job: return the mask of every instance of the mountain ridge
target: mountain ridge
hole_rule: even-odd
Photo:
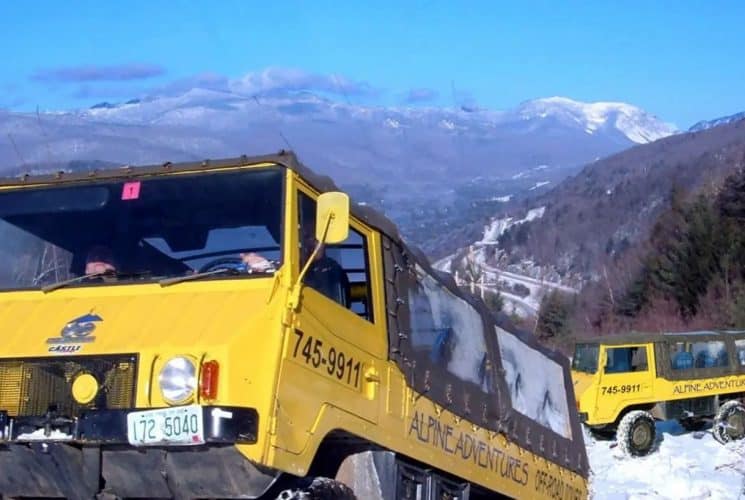
[[[493,213],[498,198],[540,193],[577,170],[581,165],[638,144],[617,127],[620,118],[634,115],[652,121],[636,139],[647,142],[661,133],[672,133],[665,123],[628,104],[590,104],[563,98],[563,102],[533,100],[507,111],[468,108],[362,106],[306,91],[245,95],[229,91],[195,87],[187,91],[68,112],[26,113],[0,112],[0,132],[11,139],[0,143],[0,173],[44,163],[78,161],[100,161],[124,164],[147,164],[257,154],[292,148],[309,167],[331,177],[354,197],[384,211],[402,227],[402,233],[432,254],[441,246],[451,244],[450,232],[466,237],[460,227]],[[551,112],[530,114],[526,107],[531,101],[534,106],[551,106]]]
[[[730,123],[736,121],[745,119],[745,111],[710,120],[703,120],[698,122],[690,127],[688,131],[693,132],[705,130],[713,127]]]
[[[76,112],[81,116],[90,116],[100,119],[122,118],[143,122],[148,120],[121,113],[125,109],[131,111],[156,103],[172,103],[176,106],[185,106],[211,108],[216,102],[223,101],[222,110],[225,105],[237,105],[244,101],[260,104],[260,100],[268,100],[276,103],[291,102],[296,104],[315,105],[325,104],[338,109],[364,114],[388,113],[411,119],[420,119],[430,114],[439,114],[443,117],[456,117],[461,113],[467,113],[473,117],[478,116],[484,121],[499,124],[539,118],[569,116],[583,126],[588,133],[593,133],[604,127],[615,127],[632,142],[641,143],[650,142],[677,132],[674,126],[664,122],[636,106],[621,102],[584,102],[557,96],[528,100],[509,110],[494,110],[483,108],[445,108],[430,106],[363,106],[334,101],[309,92],[247,96],[223,90],[193,88],[179,95],[128,101],[120,104],[104,102]],[[629,130],[628,120],[639,122],[635,125],[638,130]],[[617,123],[618,118],[626,119],[625,123]],[[313,109],[306,107],[306,112]]]

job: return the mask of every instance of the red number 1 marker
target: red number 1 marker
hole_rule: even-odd
[[[121,200],[134,200],[139,198],[140,193],[141,181],[135,181],[133,182],[128,182],[124,183],[122,191]]]

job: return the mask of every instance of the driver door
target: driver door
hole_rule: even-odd
[[[626,345],[622,346],[604,346],[600,356],[601,364],[598,400],[598,418],[602,420],[611,419],[622,409],[633,404],[649,401],[653,394],[654,372],[653,373],[654,360],[651,345]]]
[[[305,278],[293,331],[287,343],[280,383],[283,400],[279,403],[287,409],[289,404],[304,416],[293,418],[295,425],[302,425],[307,433],[313,433],[322,412],[340,410],[344,413],[358,418],[357,422],[377,422],[380,403],[380,386],[387,355],[387,340],[384,326],[385,318],[382,295],[374,291],[383,289],[373,283],[382,283],[379,245],[380,240],[375,232],[351,219],[348,239],[341,243],[326,246],[311,266]],[[316,200],[309,191],[297,190],[299,259],[298,272],[304,266],[316,243],[315,234]],[[328,270],[331,277],[316,277]],[[312,267],[319,263],[323,270],[319,272]],[[285,443],[287,449],[291,443]]]

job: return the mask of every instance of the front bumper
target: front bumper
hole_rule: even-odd
[[[104,410],[90,411],[73,420],[45,417],[10,418],[5,412],[0,412],[0,497],[50,497],[80,499],[90,499],[100,492],[131,498],[256,498],[269,488],[278,476],[278,472],[260,468],[245,458],[233,445],[255,443],[259,417],[255,410],[247,408],[204,406],[203,411],[205,444],[194,446],[131,446],[127,438],[127,414],[134,410]]]
[[[71,419],[50,415],[43,416],[9,417],[6,411],[0,411],[0,443],[23,441],[63,441],[84,444],[127,444],[127,415],[135,410],[117,409],[119,410],[93,410],[84,412],[77,418]],[[205,442],[209,444],[255,444],[258,425],[258,414],[253,408],[202,406],[202,412]]]

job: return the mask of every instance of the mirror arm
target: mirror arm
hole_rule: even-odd
[[[303,279],[325,243],[326,238],[331,221],[335,215],[330,212],[327,217],[324,226],[323,239],[317,242],[314,249],[307,260],[296,281],[292,288],[288,304],[288,308],[293,311],[296,311],[299,305],[300,299],[300,292],[302,288]]]

